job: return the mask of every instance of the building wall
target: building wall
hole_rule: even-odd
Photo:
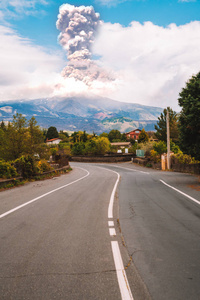
[[[141,131],[137,129],[135,130],[134,130],[126,134],[127,138],[138,140],[139,136],[141,132]]]

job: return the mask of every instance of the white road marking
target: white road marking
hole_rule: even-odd
[[[124,267],[120,251],[118,242],[116,241],[111,241],[112,250],[113,254],[116,271],[118,280],[119,288],[120,288],[121,296],[122,300],[133,300],[133,298],[128,281]]]
[[[130,171],[144,173],[145,174],[149,174],[149,172],[146,172],[135,169],[123,167],[115,165],[112,165],[115,167],[128,170]]]
[[[102,167],[100,167],[98,168],[104,169],[106,170],[114,173],[117,174],[117,179],[111,195],[108,209],[108,216],[109,220],[111,218],[113,218],[113,207],[115,194],[117,186],[119,182],[120,176],[118,172]]]
[[[112,221],[108,221],[108,226],[114,226],[114,222]]]
[[[109,228],[110,237],[111,236],[116,236],[116,232],[115,228]]]
[[[200,201],[199,201],[183,192],[168,184],[162,180],[159,181],[161,182],[172,189],[183,195],[191,200],[196,203],[200,205]]]
[[[111,244],[114,261],[117,275],[118,282],[120,290],[122,300],[134,300],[131,291],[129,284],[124,267],[120,251],[118,242],[116,241],[111,241]],[[120,177],[119,173],[109,169],[101,167],[98,167],[104,169],[105,169],[114,173],[117,174],[117,179],[111,195],[108,210],[108,218],[113,218],[113,210],[114,198],[116,190]],[[109,231],[111,236],[112,236],[114,232],[116,236],[116,230],[113,228],[109,228]],[[108,221],[109,226],[114,226],[114,222],[112,221]]]
[[[149,172],[139,171],[140,172],[146,174],[151,174]]]
[[[60,187],[50,191],[44,194],[29,201],[10,210],[0,215],[0,218],[2,218],[22,208],[23,207],[28,205],[46,196],[59,190],[64,188],[77,182],[81,180],[82,180],[88,176],[89,176],[90,172],[85,169],[78,167],[76,167],[83,170],[87,172],[87,174],[80,178],[72,182]]]
[[[119,182],[120,177],[119,173],[118,173],[114,171],[111,171],[115,173],[116,173],[118,177],[117,178],[116,182],[111,195],[108,209],[108,218],[113,218],[113,207],[115,194],[117,187],[117,186]]]

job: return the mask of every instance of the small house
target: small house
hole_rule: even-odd
[[[136,129],[134,130],[133,130],[127,133],[126,134],[127,139],[131,139],[138,140],[139,136],[141,132],[141,130],[140,129]]]
[[[63,140],[59,138],[53,138],[55,139],[51,139],[47,140],[49,139],[46,140],[46,144],[50,145],[54,144],[57,145],[58,144]]]

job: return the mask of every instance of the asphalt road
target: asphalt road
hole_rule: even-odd
[[[139,167],[130,163],[110,164],[85,164],[73,163],[73,171],[69,174],[63,175],[55,179],[29,183],[22,187],[9,190],[0,193],[0,271],[1,299],[133,299],[137,300],[158,299],[200,299],[200,219],[200,192],[194,189],[198,188],[197,178],[190,175],[167,172],[161,172]],[[120,174],[120,178],[114,200],[113,217],[109,217],[112,194]],[[119,266],[121,257],[123,262],[123,268]],[[117,250],[119,244],[120,255],[116,256]],[[126,282],[123,288],[124,277]],[[164,181],[168,186],[159,180]]]

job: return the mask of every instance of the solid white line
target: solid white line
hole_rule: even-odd
[[[112,250],[113,254],[116,271],[118,280],[119,288],[120,288],[121,296],[122,300],[133,300],[133,298],[128,281],[125,270],[123,264],[121,255],[118,243],[117,241],[111,241]]]
[[[200,201],[199,201],[192,197],[179,190],[168,184],[162,180],[159,181],[161,182],[167,186],[183,195],[191,200],[196,203],[200,205]]]
[[[87,177],[91,173],[85,169],[78,167],[76,167],[83,170],[87,172],[88,173],[84,176],[72,182],[60,187],[50,191],[44,194],[29,201],[8,211],[0,215],[0,218],[2,218],[25,206],[30,204],[46,196],[59,190],[64,188],[81,180]]]
[[[106,170],[114,173],[117,174],[117,178],[116,182],[111,195],[108,209],[108,218],[113,218],[113,207],[115,194],[117,186],[119,182],[120,177],[119,173],[117,173],[117,172],[103,167],[99,167],[99,168],[104,169]]]
[[[115,228],[109,228],[110,237],[111,236],[116,236],[116,232]]]
[[[114,226],[114,221],[108,221],[108,226]]]
[[[112,192],[109,205],[108,210],[108,218],[113,218],[113,207],[115,194],[117,187],[120,177],[121,176],[117,173],[118,176],[114,187]]]

